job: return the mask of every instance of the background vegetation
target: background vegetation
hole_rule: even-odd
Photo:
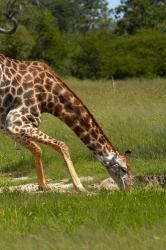
[[[129,0],[122,0],[120,5],[115,10],[110,10],[108,5],[107,0],[96,0],[92,1],[86,0],[49,0],[45,1],[41,0],[17,0],[13,8],[15,7],[19,24],[17,32],[11,36],[0,35],[0,51],[11,57],[22,59],[39,59],[45,61],[61,74],[70,75],[81,78],[87,78],[96,79],[103,78],[108,79],[114,76],[115,78],[138,77],[153,77],[157,76],[166,77],[166,4],[165,0],[158,1],[154,0],[141,1]],[[0,1],[0,8],[1,26],[6,25],[6,21],[2,14],[7,7],[7,3],[12,1]]]

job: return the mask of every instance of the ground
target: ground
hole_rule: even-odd
[[[130,191],[121,192],[117,191],[112,193],[103,191],[96,195],[76,194],[78,193],[63,194],[46,192],[29,194],[16,192],[12,193],[6,192],[1,194],[0,213],[0,249],[103,249],[165,249],[166,237],[166,189],[160,187],[142,188],[138,187]],[[116,81],[116,89],[113,93],[111,81],[80,81],[73,79],[65,79],[70,86],[81,98],[91,111],[105,132],[119,151],[124,152],[127,148],[133,151],[130,161],[134,175],[156,174],[162,174],[166,172],[166,158],[165,154],[166,146],[166,100],[165,80],[158,79],[152,80],[142,80]],[[74,164],[80,176],[92,176],[96,182],[108,177],[106,171],[68,127],[52,116],[45,114],[42,117],[41,129],[50,135],[64,141],[68,144]],[[1,176],[0,183],[3,187],[31,182],[35,183],[36,179],[33,160],[31,154],[5,136],[0,137],[0,148],[1,152],[0,163]],[[62,159],[54,151],[43,145],[43,162],[48,182],[56,182],[69,177]],[[28,179],[18,181],[12,177],[28,176]]]

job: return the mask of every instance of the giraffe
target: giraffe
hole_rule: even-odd
[[[94,154],[99,161],[104,165],[111,176],[119,186],[123,188],[131,184],[131,173],[127,158],[128,151],[123,155],[119,154],[111,142],[106,136],[98,124],[93,116],[77,95],[55,74],[49,66],[42,62],[38,61],[21,61],[13,59],[0,55],[0,126],[1,132],[6,133],[14,140],[30,150],[34,158],[38,182],[39,188],[43,190],[47,188],[41,159],[42,153],[38,143],[42,143],[48,145],[61,154],[68,168],[74,187],[81,192],[85,190],[76,172],[71,159],[67,145],[62,141],[57,140],[49,136],[38,129],[41,119],[41,113],[47,112],[57,117],[63,122],[69,126],[82,141]]]

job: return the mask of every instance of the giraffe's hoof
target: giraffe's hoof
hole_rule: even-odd
[[[76,190],[81,193],[86,193],[88,191],[82,186],[78,187],[77,186]]]
[[[49,191],[50,189],[51,188],[46,185],[39,185],[38,189],[41,191]]]

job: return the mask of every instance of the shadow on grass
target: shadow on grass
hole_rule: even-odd
[[[27,175],[31,172],[31,170],[35,168],[34,166],[34,162],[32,160],[28,159],[24,159],[22,160],[21,160],[17,162],[12,162],[9,166],[9,163],[6,164],[2,166],[1,171],[2,174],[9,175],[11,177],[21,177]]]

